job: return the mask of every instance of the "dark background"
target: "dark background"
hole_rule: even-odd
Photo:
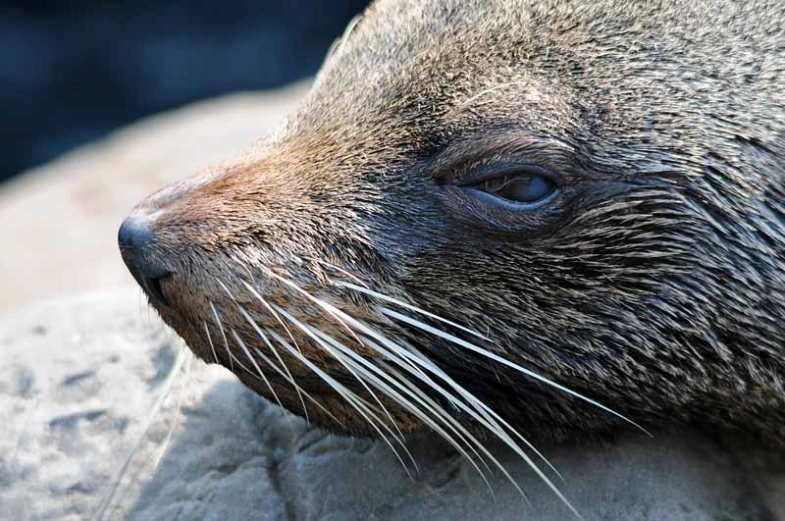
[[[79,0],[2,0],[0,8],[0,181],[146,115],[231,91],[274,88],[316,73],[332,41],[339,36],[350,19],[363,9],[368,0],[190,0],[150,2]]]

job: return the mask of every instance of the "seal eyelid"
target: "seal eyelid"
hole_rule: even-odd
[[[557,191],[557,185],[541,167],[521,167],[507,170],[474,182],[465,186],[485,199],[495,199],[508,205],[513,205],[517,209],[533,209],[551,200]]]

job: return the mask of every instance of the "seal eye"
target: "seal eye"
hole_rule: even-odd
[[[496,176],[482,181],[471,187],[475,189],[508,201],[530,205],[546,200],[556,189],[555,184],[547,177],[536,172],[528,171],[518,171]]]

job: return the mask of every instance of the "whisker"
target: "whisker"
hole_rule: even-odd
[[[601,409],[629,423],[648,435],[652,436],[646,429],[628,418],[596,401],[523,367],[513,363],[493,353],[433,327],[384,307],[379,307],[380,311],[384,314],[431,333],[463,347],[474,351],[502,364],[513,368],[522,373]],[[473,330],[460,325],[427,311],[389,296],[343,281],[334,281],[337,285],[342,286],[387,302],[395,304],[447,324],[485,340],[492,341],[489,338]]]
[[[394,436],[394,434],[385,423],[380,420],[372,411],[368,403],[328,375],[300,353],[295,350],[289,343],[274,331],[267,332],[291,354],[296,357],[323,380],[351,405],[355,408],[358,412],[379,435],[392,451],[409,477],[414,480],[413,476],[399,453],[377,425],[377,421],[382,428]],[[409,452],[403,443],[400,443],[403,449]],[[409,458],[413,459],[410,454]]]
[[[292,282],[270,271],[270,275],[279,280],[322,308],[331,310],[359,331],[380,341],[383,345],[392,346],[393,352],[411,357],[412,355],[395,343],[390,341],[359,321],[351,317],[334,306],[313,296]],[[507,445],[518,453],[541,479],[578,518],[582,518],[578,512],[555,485],[515,442],[501,430],[497,427],[489,429],[495,434]],[[504,468],[505,474],[521,493],[525,497],[520,487]],[[453,382],[464,393],[471,396],[467,391]],[[473,403],[482,403],[481,401],[473,397]],[[429,326],[428,327],[445,335],[447,334]],[[485,426],[488,422],[481,421]],[[469,345],[474,345],[467,342],[463,342]]]
[[[187,380],[190,375],[191,366],[193,361],[193,357],[190,350],[186,350],[186,359],[182,371],[183,371],[180,383],[180,391],[178,394],[177,403],[166,435],[154,459],[152,466],[147,468],[147,472],[154,473],[165,455],[169,444],[176,428],[179,423],[179,419],[188,386]],[[150,460],[151,454],[144,459],[145,463],[137,467],[133,473],[129,473],[130,479],[130,483],[124,489],[114,502],[114,506],[109,513],[109,517],[112,518],[121,506],[131,489],[131,484],[141,475],[144,468]]]
[[[495,412],[453,380],[426,357],[411,347],[412,351],[418,355],[419,359],[414,361],[419,366],[426,367],[463,395],[475,407],[481,407],[476,412],[485,416],[487,421],[477,420],[492,433],[507,443],[515,445],[512,440],[508,440],[505,431],[498,426],[497,421],[504,426],[517,437],[531,450],[563,481],[563,478],[556,468],[551,464],[547,458],[512,426],[506,422]],[[435,382],[416,366],[412,364],[408,354],[402,359],[398,357],[372,340],[366,339],[367,344],[393,360],[401,367],[447,398],[452,403],[463,410],[467,407],[462,403],[455,404],[456,398]]]
[[[412,353],[419,357],[423,364],[426,364],[430,371],[444,381],[463,396],[467,401],[473,404],[477,413],[481,414],[487,418],[490,424],[483,424],[493,433],[508,445],[516,443],[512,440],[508,440],[505,430],[498,426],[499,423],[528,447],[532,451],[561,479],[564,479],[560,473],[540,451],[511,425],[500,417],[497,413],[457,383],[435,364],[421,353],[411,348]],[[431,382],[432,386],[436,384]]]
[[[234,354],[229,351],[229,356],[235,361],[240,368],[253,377],[259,380],[266,381],[266,377],[260,377],[258,376],[238,358]],[[283,409],[283,406],[275,395],[274,399],[279,405]],[[252,362],[254,360],[251,358]]]
[[[598,402],[534,372],[510,361],[496,354],[450,334],[432,327],[422,322],[387,308],[381,307],[380,312],[389,317],[393,318],[427,332],[488,358],[522,373],[534,379],[577,398],[617,417],[634,426],[648,435],[652,436],[646,429],[621,414]]]
[[[478,440],[437,404],[418,391],[416,387],[404,378],[400,377],[402,381],[407,381],[410,389],[404,391],[419,403],[424,406],[440,420],[461,439],[487,468],[485,461],[476,451],[475,446],[498,468],[513,485],[528,503],[528,498],[515,480],[493,454]],[[428,418],[422,411],[405,398],[391,389],[378,378],[371,376],[370,372],[365,372],[373,384],[426,423],[454,447],[469,461],[486,483],[493,496],[493,490],[484,473],[460,444],[433,420]],[[449,398],[452,403],[471,415],[482,425],[495,434],[523,458],[554,491],[561,500],[571,507],[570,503],[566,499],[542,472],[538,469],[536,465],[498,426],[491,425],[488,421],[483,419],[447,391],[441,389],[441,394]],[[396,382],[377,368],[373,369],[369,362],[353,352],[348,347],[344,346],[345,354],[355,360],[400,389]],[[434,382],[429,381],[430,387],[438,387]],[[427,399],[431,406],[423,405]],[[336,346],[341,344],[333,339]],[[548,465],[553,468],[551,464],[545,460]]]
[[[343,319],[345,323],[353,327],[362,333],[374,338],[380,336],[376,339],[386,340],[375,332],[354,318],[350,316],[333,305],[315,297],[292,282],[272,272],[269,272],[270,275],[293,289],[318,306],[327,311],[333,316]],[[400,346],[391,342],[390,348],[394,350],[399,349],[403,354],[407,354],[405,350],[401,350]]]
[[[522,450],[506,433],[495,420],[498,419],[536,454],[558,477],[563,478],[554,466],[527,440],[511,426],[502,420],[495,412],[458,384],[425,357],[418,353],[421,358],[420,364],[429,369],[446,382],[476,408],[480,406],[480,410],[472,410],[448,391],[434,381],[424,373],[408,364],[403,364],[399,361],[399,365],[412,375],[417,377],[430,387],[446,398],[455,406],[470,415],[493,434],[527,460],[529,458]],[[371,340],[367,339],[368,345],[381,350],[381,352],[389,352]],[[483,415],[481,419],[477,414]]]
[[[468,414],[496,436],[506,445],[518,454],[538,476],[553,492],[577,517],[582,518],[578,512],[559,489],[517,443],[515,443],[497,423],[472,409],[425,375],[420,373],[416,375],[454,405]],[[484,410],[492,411],[479,400],[450,378],[443,371],[439,371],[438,375],[452,387],[466,397],[470,398],[470,402],[476,405],[481,405]],[[479,447],[497,466],[524,498],[526,497],[522,490],[503,465],[495,461],[492,455],[480,443]],[[543,459],[550,468],[555,469],[535,448],[534,451]],[[521,438],[529,447],[533,449],[531,444],[516,431],[517,436]],[[372,341],[368,340],[368,345],[376,345]],[[405,363],[402,367],[408,370],[409,366]]]
[[[285,372],[278,367],[273,361],[257,348],[253,348],[256,355],[260,358],[283,378],[293,385],[294,388],[303,396],[311,401],[321,410],[339,425],[345,428],[347,427],[317,400],[306,391],[299,386],[293,378],[290,373]],[[264,333],[257,326],[256,330],[265,343],[273,352],[277,353],[277,351]],[[252,325],[256,325],[255,323],[251,321]]]
[[[293,380],[288,380],[294,387],[300,391],[304,397],[309,399],[312,402],[329,417],[339,425],[345,429],[346,428],[345,424],[336,417],[325,407],[309,393],[303,389]],[[257,348],[254,348],[254,352],[276,371],[281,376],[285,379],[287,379],[286,374],[277,367],[262,351]],[[268,345],[272,345],[265,336],[264,338]]]
[[[344,275],[350,278],[355,281],[364,288],[368,288],[368,285],[359,278],[340,267],[336,265],[317,259],[318,262],[323,265],[335,270]]]
[[[258,326],[254,320],[250,316],[244,308],[234,296],[225,284],[220,279],[216,278],[215,280],[221,285],[224,290],[230,297],[238,308],[240,312],[253,327],[258,330]],[[295,389],[301,404],[306,423],[310,423],[306,406],[303,398],[297,386],[295,386]],[[273,347],[273,351],[292,381],[295,381],[284,361],[278,355],[277,351]],[[269,305],[266,306],[271,310]],[[248,353],[249,357],[250,359],[250,354]],[[271,392],[272,388],[270,388]]]
[[[510,82],[508,83],[500,84],[492,86],[477,93],[465,100],[458,106],[458,112],[464,109],[483,96],[495,91],[512,86],[517,86],[519,85],[526,86],[526,84],[522,82]]]
[[[321,346],[331,355],[344,365],[360,384],[364,387],[377,403],[388,418],[398,433],[397,437],[399,441],[403,441],[403,435],[399,427],[392,416],[376,394],[372,391],[361,377],[353,370],[344,363],[343,359],[318,336],[311,331],[309,327],[304,324],[286,311],[273,303],[273,306],[278,312]]]
[[[241,281],[248,290],[260,301],[287,333],[297,351],[302,355],[302,352],[294,336],[286,324],[271,306],[269,303],[255,288],[245,281]],[[306,423],[310,423],[308,415],[307,409],[304,409],[304,412]]]
[[[218,313],[212,301],[208,299],[208,302],[224,342],[225,349],[229,355],[230,371],[234,372],[233,362],[232,361],[233,357],[230,351],[227,338],[220,318]]]
[[[464,442],[490,473],[490,467],[485,460],[486,457],[505,477],[529,504],[528,498],[516,481],[498,459],[468,430],[432,399],[422,394],[416,386],[388,365],[382,362],[383,366],[392,375],[396,375],[403,384],[411,389],[411,395],[419,400],[428,404],[428,409],[433,412],[435,411],[438,418],[442,420],[447,428],[456,433],[460,440]],[[434,430],[450,442],[472,465],[486,484],[492,496],[495,496],[492,486],[488,481],[482,471],[463,449],[452,442],[450,437],[444,433],[443,429],[435,428]],[[477,452],[478,450],[483,453],[484,457]]]
[[[628,418],[600,403],[534,372],[507,360],[495,354],[417,320],[385,307],[378,308],[383,314],[438,336],[456,344],[471,350],[538,380],[595,406],[627,422],[651,436],[647,430]],[[337,285],[342,286],[384,301],[392,303],[424,315],[447,324],[485,340],[492,341],[489,338],[475,331],[417,307],[389,296],[343,281],[334,281]]]
[[[103,519],[113,500],[119,486],[126,474],[134,457],[139,449],[144,438],[152,425],[170,392],[176,378],[180,373],[183,366],[186,360],[186,353],[187,349],[184,345],[178,353],[177,357],[163,384],[161,393],[154,403],[151,412],[147,418],[140,434],[125,459],[112,483],[97,505],[95,514],[90,518],[97,521]]]
[[[266,336],[261,330],[258,325],[241,305],[237,304],[242,315],[255,331],[266,343],[282,367],[288,378],[286,379],[292,383],[300,401],[305,417],[307,424],[308,422],[308,415],[301,389],[295,382],[294,378],[287,365],[274,346],[269,341]]]
[[[277,394],[264,373],[259,366],[242,339],[234,329],[230,330],[236,342],[241,348],[256,370],[270,391],[279,407],[281,408],[283,413],[286,418],[293,433],[295,432],[293,424],[287,412]]]
[[[268,301],[254,288],[249,283],[245,281],[241,281],[248,290],[263,304],[279,323],[286,332],[292,341],[293,345],[297,348],[298,352],[302,353],[300,348],[290,330],[286,324],[281,319],[276,311],[272,307]]]
[[[439,392],[454,404],[458,406],[471,415],[523,458],[527,463],[549,487],[579,518],[580,516],[577,511],[561,492],[517,444],[497,425],[479,417],[476,412],[472,411],[465,405],[429,378],[426,383]],[[404,358],[422,363],[401,347],[390,341],[360,322],[346,315],[347,320],[364,333],[376,338],[389,347],[394,347],[393,352],[382,349],[382,353],[389,357],[393,353],[397,355],[392,359]],[[465,390],[442,372],[450,384],[472,398],[472,402],[481,404],[489,410],[482,402]],[[525,499],[525,495],[515,481],[503,467],[502,471],[508,478]],[[550,468],[554,467],[535,449],[536,453],[543,459]],[[531,444],[517,432],[516,433],[525,443],[532,448]],[[408,364],[402,364],[402,367],[409,369]],[[369,345],[373,345],[370,340],[366,339]],[[335,311],[342,313],[339,309]],[[328,306],[330,304],[322,303]]]
[[[359,344],[362,344],[362,342],[355,332],[342,321],[338,316],[333,313],[328,309],[322,308],[335,318],[346,331],[352,336],[356,339]],[[282,281],[286,280],[271,271],[268,271],[268,274],[273,276],[277,278]],[[298,288],[301,293],[310,295],[306,291],[301,288]],[[251,286],[244,282],[249,289],[253,289]],[[258,295],[258,292],[251,290],[257,295]]]
[[[335,284],[384,301],[389,302],[449,325],[455,328],[487,341],[491,341],[491,339],[480,333],[474,330],[451,321],[440,316],[400,300],[354,284],[343,281],[334,281]]]
[[[203,325],[207,336],[208,342],[215,360],[216,364],[220,364],[220,362],[217,356],[217,355],[211,335],[208,327],[206,321],[203,321]]]
[[[153,469],[157,469],[165,454],[174,432],[178,423],[178,419],[182,409],[183,402],[185,397],[186,392],[184,389],[180,394],[171,425],[153,465]],[[186,351],[187,358],[184,364],[184,374],[183,378],[187,380],[190,374],[193,358],[190,351]]]
[[[402,392],[409,396],[432,413],[461,439],[490,472],[490,469],[484,460],[466,440],[460,431],[473,438],[459,422],[449,415],[441,407],[426,396],[422,395],[416,387],[399,374],[397,382],[391,375],[356,353],[330,336],[321,332],[314,331],[343,352],[359,364],[365,367],[369,372],[360,373],[370,378],[372,384],[413,414],[439,434],[455,448],[474,466],[493,494],[492,488],[481,469],[476,464],[473,459],[455,439],[442,429],[440,425],[404,396],[399,393]],[[400,392],[396,391],[383,382],[386,381]],[[403,382],[407,383],[409,387],[404,387]]]

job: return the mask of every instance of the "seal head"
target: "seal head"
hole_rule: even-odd
[[[785,40],[785,8],[776,3],[715,0],[649,2],[538,0],[379,0],[348,32],[328,57],[306,101],[277,134],[240,157],[151,196],[139,205],[119,233],[124,258],[161,315],[202,359],[224,365],[255,391],[327,428],[361,435],[434,429],[461,442],[477,427],[549,440],[617,428],[622,419],[597,403],[639,423],[702,422],[748,430],[771,440],[785,439]]]

